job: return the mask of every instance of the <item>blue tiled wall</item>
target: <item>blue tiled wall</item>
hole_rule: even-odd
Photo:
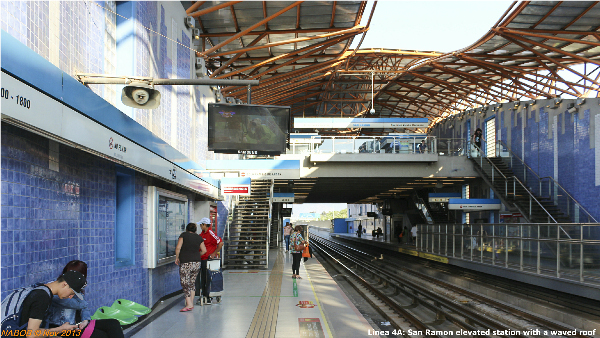
[[[554,148],[552,135],[550,116],[548,112],[544,107],[539,107],[539,122],[537,123],[538,135],[538,164],[536,172],[540,177],[552,177],[554,173]]]
[[[18,128],[2,124],[2,215],[1,220],[2,242],[2,296],[14,288],[34,282],[54,279],[67,261],[79,258],[88,262],[90,282],[87,292],[91,307],[110,305],[116,298],[127,298],[146,305],[180,289],[178,270],[174,263],[151,270],[144,269],[144,229],[147,185],[155,185],[193,197],[190,193],[136,172],[135,237],[135,266],[114,269],[114,228],[115,172],[114,163],[66,146],[60,145],[60,172],[49,170],[48,157],[48,139],[29,133]],[[114,2],[14,2],[1,1],[0,6],[0,22],[1,28],[70,75],[76,72],[109,73],[114,70],[116,41],[110,39],[115,29],[115,14],[103,7],[115,9]],[[143,1],[135,3],[136,65],[134,75],[168,78],[189,78],[192,70],[189,31],[180,21],[176,32],[172,32],[170,15],[184,13],[179,4]],[[161,86],[161,106],[153,111],[135,109],[135,120],[200,163],[215,155],[207,151],[207,103],[214,100],[209,90],[184,86]],[[111,103],[119,98],[107,97],[106,85],[91,85],[92,90]],[[219,205],[219,222],[224,225],[228,211],[224,204]],[[50,39],[53,33],[58,36],[58,45],[52,46]],[[177,114],[177,125],[172,125],[172,114]],[[174,40],[180,43],[172,56]],[[56,24],[57,32],[51,32],[52,24]],[[225,226],[219,226],[220,236]],[[55,9],[58,16],[51,16]],[[236,156],[218,155],[223,158]],[[173,141],[172,134],[178,135]]]
[[[92,308],[109,305],[117,298],[125,298],[148,305],[147,273],[143,266],[142,238],[143,224],[143,207],[136,198],[136,266],[115,268],[114,244],[115,174],[114,164],[103,159],[61,144],[59,150],[59,172],[49,170],[48,153],[48,139],[6,124],[2,125],[2,297],[15,288],[36,282],[54,280],[67,262],[73,259],[81,259],[88,263],[88,286],[85,294]],[[144,188],[137,186],[136,193]]]
[[[595,186],[595,176],[596,168],[595,149],[590,146],[590,119],[594,118],[594,113],[588,109],[582,112],[571,114],[559,109],[548,109],[544,103],[538,103],[536,109],[530,110],[517,110],[509,109],[499,114],[500,122],[496,124],[497,132],[500,137],[518,157],[522,158],[540,177],[554,177],[555,158],[553,153],[557,152],[558,181],[561,186],[580,203],[595,219],[600,220],[600,204],[596,199],[600,192],[600,186]],[[451,134],[453,130],[458,129],[458,123],[465,124],[467,120],[459,121],[452,130],[447,128],[450,123],[442,124],[435,127],[433,133],[442,137]],[[553,125],[553,116],[557,116],[557,150],[554,146],[552,123]],[[478,126],[483,125],[483,120],[479,119],[474,123]],[[523,131],[523,114],[525,114],[526,123]],[[539,113],[539,121],[536,122],[536,117]]]

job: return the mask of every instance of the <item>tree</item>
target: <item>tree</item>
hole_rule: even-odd
[[[319,220],[323,221],[326,220],[331,220],[335,218],[347,218],[348,216],[347,209],[343,209],[338,211],[334,211],[322,212],[319,218]]]

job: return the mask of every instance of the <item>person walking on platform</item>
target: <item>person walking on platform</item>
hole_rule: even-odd
[[[287,222],[283,232],[286,246],[286,252],[289,252],[290,240],[291,233],[293,232],[292,224],[288,222]]]
[[[204,304],[208,305],[212,304],[212,300],[210,297],[210,275],[208,269],[208,260],[217,257],[224,244],[221,238],[214,233],[211,228],[211,222],[209,218],[202,218],[200,222],[201,231],[200,235],[203,239],[206,251],[201,258],[201,286],[202,292],[201,296],[206,300]]]
[[[405,236],[405,231],[406,227],[400,229],[400,233],[398,235],[398,240],[401,245],[403,243],[403,239]]]
[[[412,243],[416,245],[417,232],[418,230],[416,225],[414,225],[411,230]]]
[[[299,275],[299,268],[303,250],[306,243],[302,235],[303,227],[299,225],[294,228],[295,232],[290,237],[292,247],[291,248],[291,252],[293,257],[292,270],[293,271],[292,278],[297,279],[302,279]]]
[[[201,256],[205,254],[207,251],[202,237],[196,234],[197,226],[195,223],[189,223],[186,227],[186,231],[181,234],[178,240],[175,252],[176,256],[175,264],[179,266],[180,281],[185,297],[186,306],[179,311],[181,312],[192,311],[194,306],[193,301],[195,294],[195,281],[200,269]]]
[[[358,238],[361,238],[363,230],[362,224],[360,223],[359,222],[358,231],[357,229],[357,234]]]

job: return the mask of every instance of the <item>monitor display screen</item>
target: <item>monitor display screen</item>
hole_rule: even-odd
[[[261,155],[278,155],[285,152],[288,142],[290,127],[290,107],[253,105],[219,104],[208,104],[208,150],[218,153],[239,153]]]

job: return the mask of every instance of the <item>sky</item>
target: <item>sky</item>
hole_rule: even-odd
[[[337,211],[346,209],[346,203],[325,203],[321,204],[311,203],[305,203],[303,204],[294,204],[292,208],[292,218],[296,218],[301,213],[310,213],[314,212],[320,214],[324,211],[326,212],[331,211]]]
[[[425,51],[449,52],[464,48],[474,43],[488,32],[510,6],[511,1],[378,1],[370,28],[360,48],[380,48]],[[373,2],[369,1],[363,16],[362,25],[366,25],[370,14]],[[357,36],[353,42],[352,48],[356,47],[361,37]]]

